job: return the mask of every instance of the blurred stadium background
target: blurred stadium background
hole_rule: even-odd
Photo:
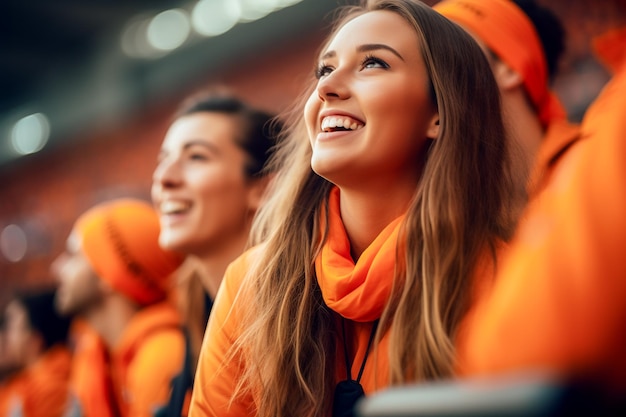
[[[225,85],[254,104],[277,112],[287,107],[300,91],[303,83],[312,72],[315,54],[335,7],[351,0],[60,0],[3,0],[0,4],[0,256],[0,307],[12,290],[50,282],[49,264],[63,247],[73,221],[82,211],[101,200],[122,196],[135,196],[148,199],[152,172],[160,144],[174,109],[186,95],[213,85]],[[573,121],[579,118],[609,77],[589,53],[589,46],[582,40],[587,29],[570,25],[568,0],[542,0],[562,17],[569,37],[566,54],[555,87]]]

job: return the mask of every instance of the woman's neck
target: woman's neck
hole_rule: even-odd
[[[214,299],[225,272],[229,264],[242,254],[245,249],[248,238],[248,233],[242,233],[239,235],[221,241],[219,245],[215,245],[203,254],[199,254],[195,255],[199,269],[201,279],[203,286],[212,299]]]
[[[398,193],[395,185],[387,188],[393,188],[392,192],[383,189],[376,193],[342,189],[340,195],[340,204],[342,220],[348,237],[350,241],[352,257],[356,261],[367,247],[371,244],[384,228],[395,219],[406,212],[415,192],[415,188],[403,193]]]

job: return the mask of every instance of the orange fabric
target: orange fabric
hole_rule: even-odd
[[[328,220],[322,215],[321,230],[325,229],[328,221],[328,233],[327,240],[315,262],[317,278],[325,303],[332,309],[348,319],[361,322],[373,321],[380,317],[390,295],[395,271],[397,244],[400,227],[405,216],[400,216],[387,226],[361,255],[356,264],[352,259],[349,241],[340,215],[339,188],[335,186],[330,192]]]
[[[70,378],[70,353],[65,347],[55,346],[50,349],[32,365],[12,377],[0,390],[0,416],[6,416],[13,415],[12,412],[21,411],[24,417],[61,417],[69,406],[70,396],[69,382]]]
[[[18,372],[8,377],[0,383],[0,417],[5,417],[10,415],[9,412],[16,407],[21,407],[21,393],[25,391],[24,387],[26,380],[26,372]]]
[[[158,243],[160,228],[158,216],[149,204],[139,200],[122,199],[101,204],[87,211],[76,222],[75,230],[81,238],[81,248],[99,277],[110,283],[114,288],[139,304],[146,305],[165,299],[171,289],[170,276],[181,264],[184,258],[179,254],[161,249]]]
[[[542,189],[548,183],[554,169],[558,164],[560,157],[564,155],[568,148],[578,140],[580,136],[580,127],[565,120],[554,120],[548,126],[535,159],[534,167],[531,172],[531,177],[529,183],[529,194],[531,198],[539,194]]]
[[[196,374],[189,417],[210,416],[230,417],[251,416],[256,415],[254,398],[250,396],[239,398],[230,404],[232,394],[245,364],[245,357],[235,357],[226,362],[232,344],[239,334],[239,327],[244,310],[250,305],[251,300],[244,299],[239,291],[240,287],[248,285],[244,278],[249,267],[265,248],[260,246],[245,253],[231,264],[227,270],[214,304],[207,328]],[[373,348],[368,357],[361,380],[364,390],[368,394],[384,389],[389,385],[388,351],[389,341],[389,333],[385,333],[378,345]],[[348,348],[352,358],[352,376],[357,377],[367,346],[372,326],[371,322],[347,321],[346,332],[348,339]],[[474,292],[477,299],[482,292],[490,288],[494,274],[494,267],[490,257],[486,257],[477,266],[474,281]],[[363,299],[364,305],[376,309],[386,301],[389,292],[380,291],[370,296],[384,298],[379,300],[369,300]],[[354,316],[359,314],[348,310],[361,308],[360,304],[351,302],[346,304],[339,303],[342,315]],[[335,382],[347,379],[344,360],[338,360],[335,373]],[[336,290],[337,283],[327,278],[319,280],[323,292],[330,291],[325,286],[330,282],[332,292]],[[337,348],[337,358],[343,358],[343,344],[339,341]],[[387,237],[382,247],[395,246],[394,239]],[[339,270],[344,274],[346,267],[345,260],[341,260]],[[381,280],[379,276],[371,275],[379,284]],[[356,285],[355,291],[360,292],[363,285]],[[460,333],[464,333],[465,323],[460,325]],[[389,229],[382,234],[393,235]],[[337,246],[338,242],[334,242],[333,246]]]
[[[115,393],[113,392],[110,371],[110,361],[106,347],[95,330],[82,326],[78,332],[76,346],[73,357],[72,366],[72,389],[78,399],[83,417],[116,417]]]
[[[565,111],[555,94],[550,92],[548,88],[548,70],[544,51],[539,37],[532,22],[516,4],[508,0],[445,0],[436,4],[433,8],[451,20],[459,24],[477,36],[497,55],[522,77],[526,91],[538,112],[541,121],[546,127],[552,119],[564,119],[566,115]]]
[[[595,52],[596,55],[606,68],[615,73],[619,72],[626,61],[626,47],[624,47],[624,33],[626,32],[626,28],[620,28],[609,31],[602,35],[597,37],[592,41]]]
[[[79,401],[84,417],[145,417],[152,416],[154,411],[164,405],[169,399],[171,381],[182,369],[184,357],[184,338],[180,327],[181,323],[177,310],[166,301],[140,310],[129,323],[116,347],[110,352],[95,331],[88,328],[81,329],[74,357],[72,373],[72,387]]]
[[[475,316],[469,325],[467,343],[459,349],[461,372],[466,375],[482,375],[541,368],[569,377],[582,375],[601,382],[624,395],[626,391],[626,331],[626,162],[626,58],[616,53],[610,67],[619,69],[588,110],[581,125],[581,138],[560,159],[541,196],[529,206],[525,219],[498,276],[492,296],[478,308]],[[626,43],[626,28],[618,35],[612,34],[611,44],[618,50]]]
[[[182,370],[185,351],[185,343],[178,311],[167,301],[140,310],[132,319],[117,345],[111,353],[112,376],[117,397],[119,400],[122,417],[145,417],[152,416],[153,412],[164,405],[169,400],[171,380]]]

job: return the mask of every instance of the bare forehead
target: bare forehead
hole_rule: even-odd
[[[342,44],[392,43],[408,43],[413,47],[417,39],[417,35],[413,27],[400,15],[394,12],[386,10],[378,10],[365,13],[354,18],[345,23],[335,34],[331,40],[325,51],[332,50]]]
[[[174,121],[168,130],[165,137],[164,145],[181,145],[189,139],[194,139],[233,140],[237,132],[237,127],[236,116],[220,112],[198,112],[183,116]]]

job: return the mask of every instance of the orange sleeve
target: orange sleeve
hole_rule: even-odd
[[[70,355],[66,348],[58,347],[53,347],[34,363],[14,376],[4,385],[0,389],[0,416],[22,415],[26,417],[62,417],[69,404],[70,397],[69,392]]]
[[[46,354],[45,363],[33,370],[24,394],[25,402],[25,412],[27,417],[45,417],[62,416],[68,406],[70,387],[70,354],[67,349],[59,347],[53,347]]]
[[[7,409],[8,411],[10,401],[10,397],[11,395],[7,385],[1,382],[0,383],[0,416],[3,416],[7,414]]]
[[[501,266],[492,296],[479,306],[469,326],[466,345],[459,347],[460,373],[467,375],[490,374],[539,368],[555,371],[568,377],[580,373],[608,383],[621,389],[626,389],[626,281],[626,67],[614,77],[588,111],[581,127],[581,139],[570,148],[558,163],[546,188],[529,207],[508,255]]]
[[[0,417],[9,416],[13,408],[18,407],[23,408],[20,394],[23,390],[22,386],[24,382],[24,372],[21,372],[8,378],[4,381],[0,381]]]
[[[152,417],[155,411],[167,403],[171,388],[171,380],[180,372],[185,352],[185,343],[183,335],[177,327],[160,331],[152,335],[142,343],[141,347],[136,353],[128,369],[126,381],[126,390],[133,395],[127,415],[134,417]]]
[[[189,417],[213,416],[226,417],[254,416],[254,403],[252,397],[240,398],[230,404],[231,398],[241,373],[243,359],[239,357],[226,361],[229,350],[237,336],[238,317],[237,308],[246,304],[239,299],[234,303],[235,298],[246,270],[246,264],[242,257],[229,266],[217,295],[205,334],[200,355],[190,407]]]

